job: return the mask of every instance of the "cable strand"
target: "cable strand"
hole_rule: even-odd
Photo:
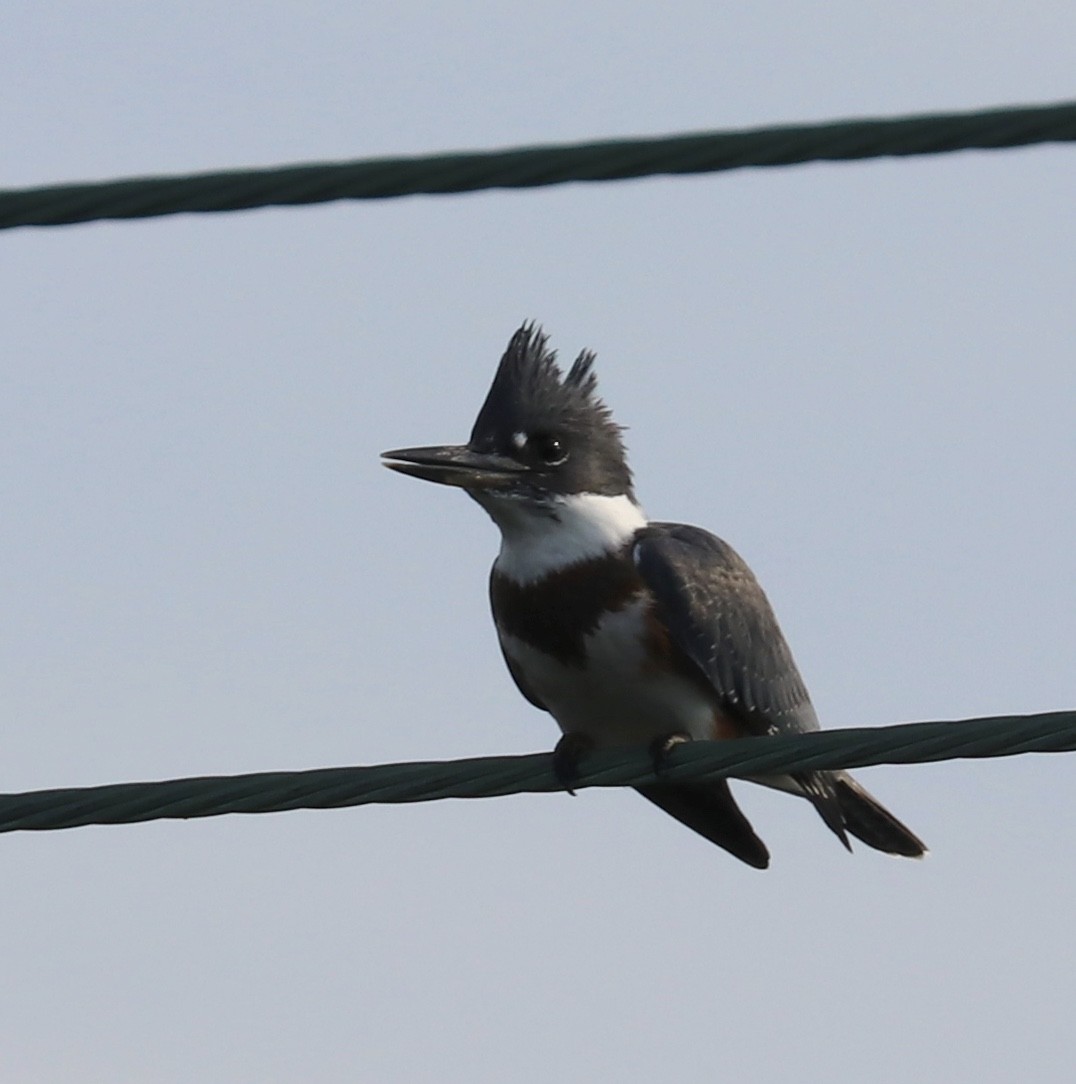
[[[162,216],[183,213],[216,213],[265,207],[520,188],[801,164],[946,153],[1076,141],[1076,101],[1056,104],[886,118],[876,118],[498,150],[306,164],[0,190],[0,229]]]
[[[559,791],[565,788],[554,775],[549,753],[436,762],[421,762],[117,784],[0,795],[0,832],[53,830],[73,827],[304,809],[326,809],[380,803],[388,804]],[[1033,715],[989,717],[956,722],[930,722],[679,745],[673,750],[660,778],[672,782],[900,764],[1076,750],[1076,710]],[[573,788],[634,786],[656,781],[650,756],[644,749],[600,752],[587,759]]]

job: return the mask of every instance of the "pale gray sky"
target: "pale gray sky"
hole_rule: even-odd
[[[526,316],[541,320],[564,355],[594,347],[603,391],[628,434],[640,495],[652,515],[703,524],[734,543],[767,586],[826,725],[861,725],[1076,707],[1075,150],[1043,149],[11,232],[0,237],[0,556],[0,788],[7,791],[177,776],[532,751],[552,747],[555,725],[520,699],[500,661],[484,596],[497,531],[465,497],[392,475],[377,464],[383,448],[465,439],[508,335]],[[860,777],[934,848],[925,864],[843,852],[807,805],[742,784],[738,793],[774,855],[767,874],[747,869],[629,794],[605,792],[103,828],[0,838],[0,1077],[11,1082],[675,1080],[1068,1081],[1073,1055],[1074,760],[1057,756],[863,771]],[[8,185],[1073,99],[1076,11],[1071,4],[792,5],[414,4],[7,3],[0,36],[0,183]]]

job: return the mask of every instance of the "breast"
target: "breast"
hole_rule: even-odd
[[[502,648],[527,685],[554,716],[563,731],[584,733],[601,747],[644,744],[674,732],[683,732],[698,740],[716,737],[723,716],[714,695],[699,681],[668,667],[668,660],[656,656],[651,615],[646,594],[640,589],[618,608],[596,616],[588,630],[572,640],[571,651],[549,649],[553,642],[539,643],[498,622]],[[531,618],[540,625],[537,614]]]
[[[632,605],[644,595],[645,586],[625,549],[559,568],[533,582],[520,582],[500,570],[499,563],[494,566],[490,583],[491,606],[502,640],[506,635],[568,666],[582,666],[587,654],[587,638],[595,634],[601,624]]]

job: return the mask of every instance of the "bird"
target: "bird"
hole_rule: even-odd
[[[597,749],[646,747],[653,758],[656,779],[634,788],[660,809],[755,869],[768,868],[769,851],[739,807],[726,781],[663,781],[660,769],[679,742],[813,732],[820,722],[772,608],[750,568],[729,544],[698,526],[649,520],[636,497],[622,432],[598,391],[594,352],[583,350],[564,374],[541,326],[531,320],[512,335],[466,444],[402,448],[381,453],[384,466],[408,476],[462,489],[486,511],[502,534],[489,585],[494,624],[507,668],[525,699],[553,716],[562,733],[553,752],[553,770],[569,791],[587,755]],[[884,853],[918,858],[927,846],[845,771],[802,771],[751,780],[807,799],[849,852],[849,835]]]

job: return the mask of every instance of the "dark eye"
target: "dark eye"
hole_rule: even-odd
[[[550,434],[536,434],[531,437],[529,442],[536,455],[545,463],[549,465],[556,465],[563,462],[567,457],[567,453],[561,440]]]

